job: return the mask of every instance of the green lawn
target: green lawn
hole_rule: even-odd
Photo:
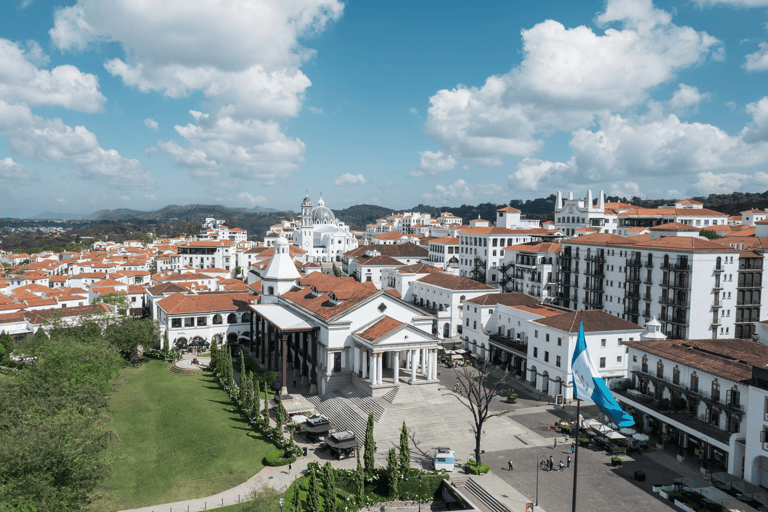
[[[122,371],[115,391],[110,399],[111,424],[121,439],[119,444],[109,451],[114,462],[109,475],[100,489],[101,495],[89,510],[110,511],[160,504],[212,495],[244,482],[263,468],[262,461],[266,453],[275,448],[245,423],[226,393],[219,387],[211,374],[180,375],[170,372],[168,363],[150,359],[138,368],[126,368]]]

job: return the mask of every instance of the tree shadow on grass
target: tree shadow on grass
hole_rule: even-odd
[[[230,401],[222,401],[218,400],[208,399],[208,401],[215,403],[217,403],[223,405],[232,406],[234,407],[235,406],[234,402]]]

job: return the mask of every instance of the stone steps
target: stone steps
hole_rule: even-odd
[[[367,414],[374,413],[374,422],[379,422],[386,411],[382,406],[377,403],[370,397],[362,397],[349,390],[340,390],[335,392],[347,400],[348,400],[356,406],[362,411]]]
[[[482,503],[485,507],[493,512],[512,512],[489,493],[472,478],[471,477],[466,480],[464,487]]]
[[[175,364],[168,369],[172,372],[178,374],[190,375],[194,374],[198,374],[202,373],[202,368],[186,368],[180,367]]]
[[[307,400],[315,406],[316,411],[328,417],[333,427],[337,431],[342,431],[349,430],[355,433],[357,439],[362,446],[364,444],[367,425],[367,421],[362,418],[340,398],[335,397],[324,399],[316,395],[307,397]]]
[[[399,389],[399,387],[394,387],[393,389],[384,394],[381,398],[391,404],[395,399],[398,393]]]

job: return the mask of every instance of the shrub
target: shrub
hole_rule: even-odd
[[[589,439],[586,437],[582,437],[578,440],[581,444],[581,446],[587,446],[589,443]]]
[[[641,476],[645,475],[644,471],[640,470],[635,470],[635,475]]]
[[[514,402],[517,400],[518,396],[518,394],[512,392],[508,392],[507,391],[506,396],[510,402]]]
[[[618,466],[622,464],[622,459],[619,457],[611,457],[611,461],[613,466]]]
[[[672,411],[682,411],[686,410],[687,406],[687,403],[685,399],[681,398],[676,398],[671,401],[670,407],[671,406]]]
[[[286,451],[287,450],[280,449],[269,452],[265,457],[264,460],[264,465],[274,467],[283,466],[287,465],[296,461],[296,456],[291,456],[285,459]]]
[[[659,410],[664,411],[669,410],[671,406],[671,403],[669,399],[663,398],[658,401],[657,406]]]
[[[670,500],[674,500],[676,498],[681,498],[682,496],[683,495],[679,492],[677,491],[671,491],[668,493],[668,497]]]
[[[433,499],[439,495],[440,486],[442,481],[449,477],[444,471],[438,474],[434,473],[422,474],[423,479],[421,483],[421,498],[428,501]],[[419,496],[419,490],[420,484],[418,480],[418,476],[406,476],[406,478],[398,482],[398,495],[403,499],[409,499],[408,496]],[[422,471],[415,470],[419,473]]]
[[[489,465],[485,463],[481,463],[479,464],[475,461],[471,461],[467,463],[467,465],[470,473],[476,475],[488,473],[490,469]]]
[[[568,425],[561,425],[560,430],[564,433],[570,433],[571,431],[571,427]]]

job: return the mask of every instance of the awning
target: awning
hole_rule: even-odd
[[[252,310],[264,318],[279,330],[283,332],[304,332],[313,330],[313,326],[300,317],[289,310],[277,304],[258,304],[249,306]]]

